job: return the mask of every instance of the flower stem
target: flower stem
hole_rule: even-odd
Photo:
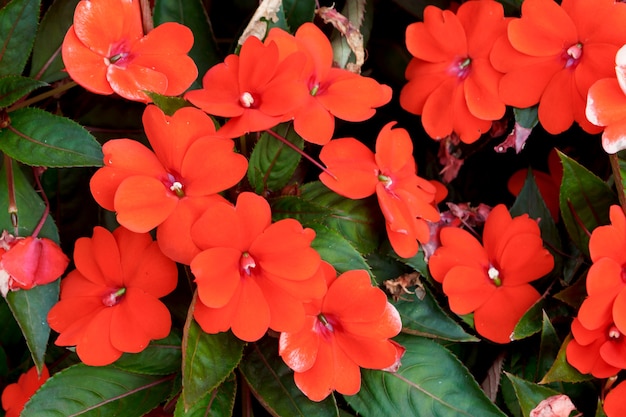
[[[64,83],[46,92],[33,97],[29,99],[23,101],[19,101],[9,108],[7,112],[11,112],[38,102],[50,97],[54,96],[71,88],[77,85],[77,83],[73,81],[69,81],[71,82]]]
[[[613,173],[614,179],[619,201],[623,211],[626,213],[626,195],[624,190],[624,186],[623,179],[621,174],[619,157],[617,153],[609,154],[610,163]]]
[[[39,168],[35,167],[33,171],[36,184],[40,192],[45,205],[44,211],[38,223],[32,233],[32,237],[37,237],[43,226],[49,214],[50,210],[50,205],[49,201],[41,184],[40,175],[43,171]]]
[[[267,128],[266,132],[283,143],[288,146],[299,154],[304,157],[324,172],[329,175],[334,179],[337,180],[337,177],[329,171],[329,170],[300,149],[295,145],[280,135],[273,131]]]
[[[14,235],[17,236],[18,234],[18,210],[15,197],[15,189],[13,171],[12,159],[4,153],[4,163],[6,167],[7,177],[8,197],[9,201],[8,208],[8,212],[10,216],[12,225],[14,230]]]

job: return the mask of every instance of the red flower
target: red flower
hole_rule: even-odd
[[[500,94],[505,103],[518,107],[529,107],[539,103],[538,116],[543,127],[552,134],[563,132],[575,121],[587,132],[596,133],[601,130],[590,123],[585,116],[585,102],[589,88],[596,80],[612,76],[614,58],[617,51],[626,41],[626,32],[614,29],[621,27],[626,19],[626,6],[612,0],[563,0],[561,6],[552,0],[525,0],[522,5],[522,18],[511,20],[506,36],[501,37],[494,46],[491,56],[491,60],[495,68],[506,73],[500,83]]]
[[[619,49],[615,59],[616,65],[615,69],[616,77],[606,78],[597,81],[590,87],[587,98],[587,104],[585,114],[589,121],[596,125],[605,127],[602,137],[602,144],[606,152],[612,154],[626,148],[626,46]]]
[[[607,417],[621,417],[626,415],[626,401],[624,401],[626,394],[626,382],[621,382],[606,395],[603,406],[604,411]]]
[[[555,264],[552,255],[544,248],[537,222],[526,215],[519,216],[513,219],[504,205],[498,205],[491,212],[485,224],[483,235],[483,246],[467,231],[451,227],[443,228],[440,233],[441,245],[429,259],[429,269],[434,279],[443,283],[443,291],[448,297],[451,310],[457,314],[465,314],[474,313],[474,320],[477,332],[488,339],[498,343],[508,343],[515,326],[526,311],[540,298],[540,294],[528,283],[549,273]]]
[[[293,111],[304,103],[308,94],[305,85],[299,80],[306,58],[303,53],[295,53],[280,61],[278,47],[272,42],[265,46],[257,37],[249,36],[241,47],[239,55],[232,54],[226,57],[225,61],[210,68],[204,76],[202,89],[188,92],[185,98],[209,114],[231,118],[219,131],[223,136],[233,138],[251,132],[266,130],[293,118]]]
[[[157,106],[149,105],[144,112],[143,121],[147,136],[154,152],[138,142],[128,139],[109,140],[103,147],[105,166],[97,171],[91,180],[90,185],[93,196],[103,208],[117,212],[117,219],[120,224],[135,232],[144,233],[158,226],[157,239],[162,250],[175,261],[188,264],[199,250],[193,243],[189,234],[191,225],[209,204],[225,200],[216,194],[231,187],[239,182],[247,170],[247,160],[242,155],[235,153],[233,141],[216,135],[213,123],[209,116],[197,109],[189,107],[180,109],[172,116],[166,116]]]
[[[563,176],[563,168],[555,148],[548,155],[548,167],[549,173],[533,170],[532,172],[535,182],[544,201],[551,214],[553,219],[558,220],[560,212],[559,198],[561,181]],[[528,169],[522,169],[514,173],[509,179],[507,185],[509,192],[517,197],[524,186],[528,173]]]
[[[164,255],[148,233],[137,234],[120,226],[112,233],[101,227],[95,227],[92,238],[81,238],[76,241],[74,256],[76,267],[61,283],[60,301],[48,313],[48,322],[51,328],[60,333],[55,343],[59,346],[76,346],[76,353],[85,364],[95,366],[107,365],[115,361],[125,352],[136,353],[145,349],[150,341],[166,337],[170,332],[171,320],[167,307],[158,300],[173,291],[177,284],[177,265]]]
[[[356,394],[360,388],[360,368],[383,369],[397,365],[404,350],[395,343],[389,340],[400,332],[402,326],[400,316],[394,307],[389,303],[383,291],[371,285],[370,277],[366,271],[360,270],[349,271],[336,278],[336,273],[330,264],[322,263],[329,290],[323,298],[306,304],[307,314],[303,328],[296,332],[280,333],[279,353],[287,365],[295,371],[295,383],[304,394],[313,401],[321,401],[334,390],[346,395]]]
[[[49,239],[30,236],[25,238],[15,237],[3,231],[0,241],[0,291],[5,298],[9,290],[30,289],[37,285],[44,285],[53,282],[63,274],[69,263],[69,259],[55,242]]]
[[[403,87],[400,97],[400,104],[405,110],[422,116],[422,123],[427,133],[435,139],[441,139],[456,131],[464,143],[472,143],[490,129],[493,120],[499,120],[505,113],[505,105],[498,95],[498,83],[502,74],[494,69],[489,60],[489,55],[494,41],[507,30],[502,5],[494,1],[471,1],[461,4],[456,14],[448,10],[443,11],[434,6],[428,6],[424,11],[424,21],[408,25],[406,32],[406,45],[413,58],[407,67],[405,75],[409,82]]]
[[[139,0],[85,0],[78,3],[75,11],[73,24],[66,34],[62,48],[62,54],[67,72],[77,83],[92,92],[105,95],[116,93],[127,99],[144,102],[152,101],[143,90],[169,95],[178,95],[184,92],[198,76],[197,69],[192,59],[187,54],[193,45],[193,34],[188,28],[177,23],[170,22],[162,24],[144,36]]]
[[[310,245],[316,235],[312,229],[304,229],[296,219],[284,219],[272,224],[270,207],[265,199],[253,193],[245,192],[238,196],[236,207],[226,202],[211,205],[192,227],[191,235],[196,245],[203,250],[192,261],[190,266],[198,286],[198,300],[194,312],[195,319],[207,333],[215,333],[231,329],[238,338],[247,341],[255,341],[262,337],[269,328],[278,331],[294,331],[300,328],[304,321],[303,301],[322,296],[325,290],[324,281],[320,270],[320,256]]]
[[[1,402],[2,400],[2,406],[6,413],[5,417],[18,417],[26,404],[31,397],[38,389],[50,376],[47,367],[44,365],[40,376],[35,366],[28,371],[20,376],[17,383],[10,384],[5,387],[2,393]]]
[[[302,78],[309,92],[307,98],[295,112],[294,128],[297,133],[309,142],[323,145],[331,140],[335,126],[335,117],[352,122],[364,121],[375,115],[375,109],[389,102],[392,95],[391,87],[380,84],[371,78],[364,77],[346,70],[332,67],[333,57],[332,47],[328,39],[319,28],[312,23],[306,23],[299,27],[294,37],[280,28],[273,28],[263,43],[268,44],[274,42],[278,45],[280,56],[286,57],[296,50],[304,52],[308,59]]]
[[[413,149],[411,140],[406,130],[400,128],[392,130],[393,122],[384,126],[377,138],[375,154],[360,142],[353,138],[346,138],[333,140],[322,148],[320,157],[334,177],[326,173],[321,173],[319,178],[328,188],[345,197],[355,199],[364,198],[376,193],[386,222],[386,228],[389,239],[393,248],[399,256],[407,258],[416,254],[418,250],[418,242],[427,243],[430,235],[427,221],[435,222],[439,220],[439,214],[433,203],[437,189],[432,183],[416,175],[416,165],[412,155]]]
[[[611,321],[603,325],[596,329],[586,329],[577,318],[573,320],[571,327],[574,338],[568,344],[566,350],[566,357],[568,362],[581,373],[589,373],[598,378],[607,378],[615,375],[622,369],[626,369],[626,345],[624,342],[624,337]]]

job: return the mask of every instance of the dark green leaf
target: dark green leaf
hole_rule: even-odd
[[[184,99],[179,97],[166,96],[156,93],[148,91],[144,92],[152,99],[153,103],[159,107],[166,115],[171,116],[178,110],[184,107],[192,107],[193,105]]]
[[[16,320],[22,331],[34,362],[38,369],[42,369],[44,362],[44,358],[50,333],[50,328],[47,321],[47,314],[54,304],[58,301],[59,295],[59,279],[51,284],[40,286],[36,286],[29,290],[10,291],[7,295],[7,302]]]
[[[32,48],[36,33],[39,16],[40,0],[13,0],[4,7],[0,12],[0,76],[9,75],[20,75],[24,69]]]
[[[65,36],[69,28],[73,22],[73,17],[76,6],[80,0],[55,0],[46,13],[39,26],[34,44],[32,58],[32,63],[30,71],[30,76],[50,83],[67,77],[68,73],[64,69],[64,64],[61,55],[61,46]]]
[[[283,362],[278,355],[278,344],[276,339],[265,338],[251,346],[250,350],[245,356],[240,366],[240,370],[255,396],[272,415],[284,417],[298,416],[305,417],[311,416],[322,417],[338,416],[337,406],[332,395],[320,402],[314,402],[310,400],[298,389],[293,380],[293,373]]]
[[[25,164],[34,166],[57,167],[88,166],[101,166],[103,157],[101,147],[91,134],[81,126],[69,119],[52,114],[36,108],[23,108],[10,113],[11,121],[10,126],[0,132],[0,150],[15,159]]]
[[[590,375],[582,374],[567,362],[566,353],[566,347],[572,338],[570,334],[562,344],[558,352],[555,360],[551,367],[540,382],[543,384],[554,382],[580,382],[590,380],[594,377]]]
[[[201,88],[202,84],[201,82],[202,78],[208,69],[217,63],[221,62],[221,58],[208,15],[203,2],[199,0],[160,0],[155,2],[154,15],[155,26],[167,22],[178,22],[190,28],[194,35],[194,44],[189,54],[196,64],[198,68],[198,78],[191,87],[194,88]]]
[[[538,357],[537,375],[544,375],[550,368],[558,354],[561,344],[558,336],[548,316],[544,310],[543,315],[541,337],[540,347]]]
[[[547,398],[555,395],[559,395],[560,393],[549,388],[535,384],[517,377],[505,371],[505,375],[512,384],[518,401],[524,416],[528,416],[532,410],[534,408],[542,401]]]
[[[395,373],[373,370],[362,370],[362,381],[361,390],[355,396],[344,396],[349,404],[361,415],[368,417],[405,416],[422,417],[455,417],[466,416],[485,417],[506,416],[485,395],[469,372],[458,359],[442,346],[428,339],[416,336],[400,335],[395,340],[406,348],[399,371]]]
[[[244,343],[238,339],[230,332],[224,332],[216,334],[206,334],[195,321],[191,319],[183,337],[183,398],[185,409],[190,409],[208,393],[219,386],[231,373],[242,358]]]
[[[392,303],[398,311],[402,319],[403,328],[403,332],[416,335],[453,341],[463,342],[474,341],[479,341],[479,339],[465,332],[461,326],[445,313],[437,303],[427,286],[423,285],[421,288],[413,287],[408,290],[419,291],[419,296],[415,293],[401,296],[399,300]]]
[[[22,413],[21,417],[54,417],[91,416],[106,417],[120,416],[129,417],[142,416],[167,398],[173,386],[174,376],[153,376],[130,373],[110,366],[102,367],[90,367],[83,364],[77,364],[55,374],[40,388],[27,404]]]
[[[134,373],[150,375],[166,375],[173,374],[181,370],[182,351],[181,346],[181,337],[175,333],[170,333],[169,336],[163,339],[152,341],[147,348],[140,352],[135,354],[129,353],[124,353],[121,358],[116,361],[113,366]]]
[[[514,108],[513,110],[515,118],[516,123],[524,128],[531,129],[535,127],[538,123],[538,106],[534,106],[526,108]]]
[[[520,340],[531,336],[541,331],[542,327],[542,320],[543,310],[545,303],[545,299],[541,298],[525,313],[515,327],[512,337],[512,340]]]
[[[236,377],[232,374],[224,382],[211,392],[207,394],[186,412],[183,404],[182,397],[177,401],[174,417],[231,417],[233,414],[233,410],[237,388]]]
[[[316,236],[311,246],[318,251],[323,260],[333,265],[339,274],[350,270],[363,269],[370,272],[370,267],[362,256],[350,242],[337,232],[322,224],[312,224],[308,226],[315,230]]]
[[[320,223],[331,215],[331,209],[320,205],[315,202],[305,199],[301,196],[281,196],[270,201],[272,209],[272,219],[276,221],[287,218],[292,218],[296,219],[305,225],[317,222]]]
[[[563,153],[559,152],[559,156],[563,165],[563,178],[560,190],[560,207],[563,221],[572,240],[583,253],[588,254],[589,233],[598,226],[609,223],[609,206],[617,203],[616,197],[609,186],[603,181],[584,167]]]
[[[425,259],[425,255],[422,247],[420,246],[418,253],[411,258],[397,258],[402,262],[411,267],[421,274],[423,276],[430,276],[426,260]]]
[[[315,11],[316,3],[314,0],[282,0],[282,6],[288,26],[292,32],[296,31],[298,27],[307,22],[313,21]]]
[[[31,78],[15,75],[0,77],[0,108],[7,107],[11,105],[21,98],[38,88],[48,84]]]
[[[279,140],[264,131],[261,135],[250,156],[248,172],[248,180],[255,191],[259,194],[264,194],[267,190],[278,191],[288,183],[296,169],[302,156]],[[282,124],[274,129],[277,133],[300,149],[303,149],[303,139],[299,136],[291,129],[289,124]]]

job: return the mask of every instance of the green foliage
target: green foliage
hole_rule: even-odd
[[[0,78],[0,108],[7,107],[13,104],[21,98],[36,89],[47,85],[47,83],[30,78],[17,75],[9,75]]]
[[[11,75],[20,75],[24,68],[30,55],[37,29],[39,14],[40,0],[13,0],[0,10],[0,76]]]
[[[175,333],[171,333],[168,337],[158,340],[152,341],[146,349],[136,354],[124,353],[121,358],[116,361],[113,366],[129,372],[148,375],[169,375],[174,374],[180,371],[182,358],[181,343],[181,337]]]
[[[206,394],[202,399],[197,402],[187,411],[185,411],[184,403],[181,396],[178,400],[174,414],[174,417],[204,417],[208,416],[215,417],[229,417],[233,415],[233,409],[237,387],[236,379],[233,373],[228,378],[212,391]]]
[[[559,394],[559,392],[543,386],[535,384],[505,372],[506,378],[512,383],[515,394],[524,416],[528,416],[531,410],[537,406],[540,402],[549,397]]]
[[[152,99],[153,103],[159,107],[166,115],[171,116],[178,110],[185,107],[192,107],[193,105],[184,99],[179,97],[165,96],[157,93],[146,91],[145,93]]]
[[[370,268],[365,259],[352,244],[339,233],[325,225],[319,224],[313,224],[309,226],[316,231],[316,237],[311,246],[319,253],[322,259],[334,266],[338,273],[342,273],[350,270],[361,269],[370,272]]]

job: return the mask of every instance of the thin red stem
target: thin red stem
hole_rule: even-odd
[[[10,157],[5,154],[4,157],[4,163],[6,167],[7,175],[8,198],[9,200],[8,208],[8,212],[11,218],[11,222],[14,229],[14,235],[17,236],[18,234],[18,210],[16,202],[15,194],[15,190],[12,160]]]
[[[32,237],[37,237],[45,222],[49,214],[50,210],[50,206],[49,201],[44,191],[40,181],[40,174],[36,171],[40,168],[33,168],[34,175],[36,184],[40,192],[45,205],[44,211],[38,223],[32,233]]]

